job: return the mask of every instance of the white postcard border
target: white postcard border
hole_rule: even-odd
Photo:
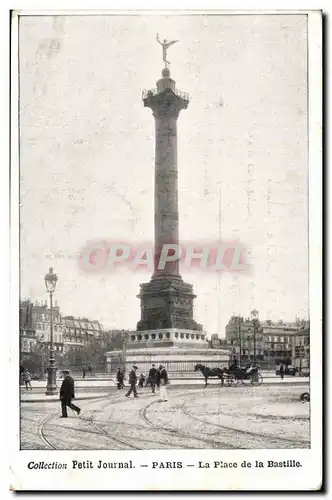
[[[308,13],[309,67],[309,166],[310,274],[311,367],[316,376],[311,378],[311,434],[312,444],[310,450],[201,450],[93,451],[19,451],[19,384],[11,383],[10,404],[12,419],[10,432],[12,436],[10,452],[11,478],[11,488],[15,490],[185,490],[304,490],[319,489],[322,475],[322,383],[321,374],[322,352],[321,291],[322,277],[321,266],[322,244],[321,219],[322,175],[322,118],[321,114],[322,88],[322,54],[321,13],[317,11]],[[19,294],[19,223],[18,116],[18,70],[17,66],[18,34],[18,14],[13,16],[11,75],[11,279],[10,377],[12,381],[18,380],[19,352],[18,332],[19,318],[18,312]],[[164,470],[139,467],[143,464],[149,464],[153,461],[181,461],[185,464],[220,461],[240,463],[238,469],[199,469],[188,468]],[[73,471],[70,466],[72,459],[97,461],[133,461],[136,469],[120,470],[87,470]],[[273,468],[241,468],[240,464],[245,460],[252,462],[272,460],[289,460],[301,461],[302,467],[293,469]],[[47,471],[29,470],[27,466],[30,461],[53,461],[64,462],[69,465],[67,471]]]

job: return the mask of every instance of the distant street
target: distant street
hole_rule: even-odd
[[[159,402],[159,395],[152,395],[147,388],[140,391],[140,399],[125,399],[125,392],[113,390],[109,395],[93,399],[80,401],[81,414],[78,418],[69,410],[69,419],[59,419],[61,414],[59,402],[22,402],[21,407],[21,449],[69,449],[73,450],[112,449],[190,449],[289,448],[309,448],[309,404],[299,403],[299,395],[308,389],[308,385],[285,384],[285,385],[269,385],[258,387],[229,387],[219,388],[214,385],[204,389],[200,387],[195,388],[177,387],[170,388],[168,392],[169,398],[167,402]]]

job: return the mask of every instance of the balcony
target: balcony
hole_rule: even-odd
[[[180,90],[175,88],[174,90],[170,89],[166,89],[170,92],[173,93],[180,98],[181,98],[187,101],[190,101],[190,97],[188,93],[181,91]],[[152,89],[146,90],[145,88],[142,92],[142,98],[143,100],[150,96],[154,96],[162,92],[158,92],[158,89],[156,88]]]

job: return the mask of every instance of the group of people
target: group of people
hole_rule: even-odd
[[[74,384],[74,380],[71,376],[69,370],[62,370],[63,378],[60,390],[60,397],[62,413],[61,418],[68,418],[67,407],[69,407],[79,415],[82,410],[71,401],[75,398]],[[169,382],[168,375],[165,367],[161,364],[157,369],[153,363],[152,365],[145,386],[150,385],[153,394],[155,391],[156,387],[159,388],[161,400],[163,401],[167,401],[167,395],[166,386]],[[136,386],[139,378],[145,381],[145,377],[142,373],[138,379],[137,372],[138,366],[134,364],[129,374],[129,389],[125,395],[128,399],[133,392],[134,397],[138,398],[137,390]],[[31,373],[26,369],[19,370],[27,389],[32,389],[31,382]],[[124,388],[124,374],[120,368],[117,373],[118,390]],[[145,384],[140,382],[138,387],[143,387]]]
[[[91,376],[93,375],[93,368],[91,364],[89,363],[88,367],[84,366],[82,368],[82,378],[84,379],[86,377],[87,373]]]
[[[143,373],[138,378],[137,373],[138,368],[137,365],[133,365],[132,369],[129,374],[129,389],[125,396],[129,398],[132,392],[137,399],[138,396],[136,384],[140,388],[150,386],[153,394],[155,394],[156,386],[159,390],[159,394],[162,401],[167,401],[167,392],[166,387],[169,382],[168,374],[166,368],[160,364],[158,368],[152,363],[147,379]],[[124,375],[123,371],[119,367],[117,374],[117,386],[119,390],[125,387],[124,384]]]

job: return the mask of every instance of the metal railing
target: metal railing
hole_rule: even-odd
[[[188,93],[178,90],[180,89],[175,88],[174,90],[170,89],[166,89],[160,92],[159,93],[157,88],[153,88],[155,89],[144,89],[142,92],[142,99],[146,99],[149,96],[154,96],[165,91],[166,90],[185,100],[190,101],[190,96]]]

